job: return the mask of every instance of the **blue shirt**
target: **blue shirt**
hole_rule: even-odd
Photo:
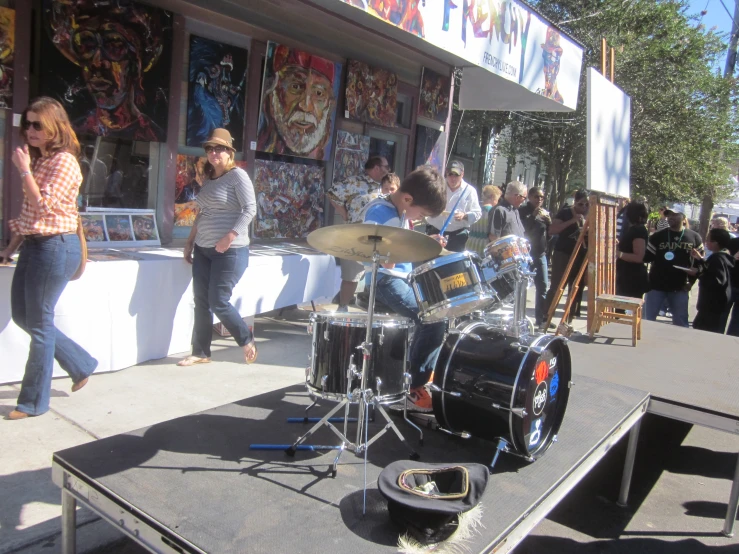
[[[375,223],[388,226],[400,228],[409,229],[409,224],[408,220],[404,218],[402,222],[397,209],[387,196],[375,199],[366,206],[363,213],[363,219],[364,223]],[[402,278],[406,278],[412,269],[412,264],[408,262],[403,263],[396,263],[394,269],[386,269],[381,266],[378,270],[378,274],[383,274],[390,275]],[[369,268],[364,281],[369,285],[371,278],[371,264],[364,264]]]

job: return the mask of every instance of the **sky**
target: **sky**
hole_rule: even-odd
[[[702,21],[707,30],[715,26],[718,32],[730,33],[732,26],[732,19],[734,11],[735,0],[690,0],[689,4],[691,9],[689,13],[699,13],[705,9],[707,13],[703,16]],[[721,70],[723,71],[725,63],[725,55],[721,62]]]

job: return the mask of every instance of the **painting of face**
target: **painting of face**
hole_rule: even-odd
[[[325,160],[330,156],[331,139],[336,116],[335,111],[341,65],[305,52],[274,43],[268,43],[257,147],[260,151]]]
[[[166,141],[171,55],[171,13],[129,0],[122,0],[112,3],[89,0],[43,0],[43,23],[40,85],[41,93],[62,101],[77,133],[145,141]]]

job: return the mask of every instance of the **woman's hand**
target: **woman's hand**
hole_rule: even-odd
[[[701,254],[696,248],[692,249],[691,254],[692,258],[699,260],[703,260],[703,256]]]
[[[688,270],[686,270],[686,273],[691,276],[696,276],[698,273],[698,269],[696,268],[692,268]]]
[[[184,250],[183,257],[184,255],[184,259],[188,264],[192,264],[193,262],[192,253],[193,255],[193,244],[191,243],[186,243]]]
[[[215,244],[215,250],[219,253],[224,253],[229,249],[231,244],[238,234],[234,231],[230,231]]]
[[[6,265],[10,264],[11,260],[11,256],[13,255],[15,251],[6,248],[5,250],[0,251],[0,265]]]
[[[16,148],[12,155],[12,160],[17,169],[22,173],[26,172],[30,172],[31,158],[28,149],[28,145],[24,145],[23,148]]]

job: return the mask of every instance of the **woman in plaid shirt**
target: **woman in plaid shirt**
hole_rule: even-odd
[[[81,148],[61,103],[46,96],[32,102],[23,113],[21,136],[26,145],[13,151],[12,160],[19,172],[23,185],[24,199],[19,218],[10,221],[10,227],[14,234],[9,245],[0,255],[6,262],[23,242],[11,288],[11,309],[13,321],[31,336],[30,351],[16,408],[8,415],[8,419],[15,420],[40,415],[48,411],[54,358],[73,380],[72,393],[85,386],[98,361],[54,326],[54,312],[57,301],[81,262],[81,245],[76,233],[78,218],[76,201],[82,177],[77,159]]]

